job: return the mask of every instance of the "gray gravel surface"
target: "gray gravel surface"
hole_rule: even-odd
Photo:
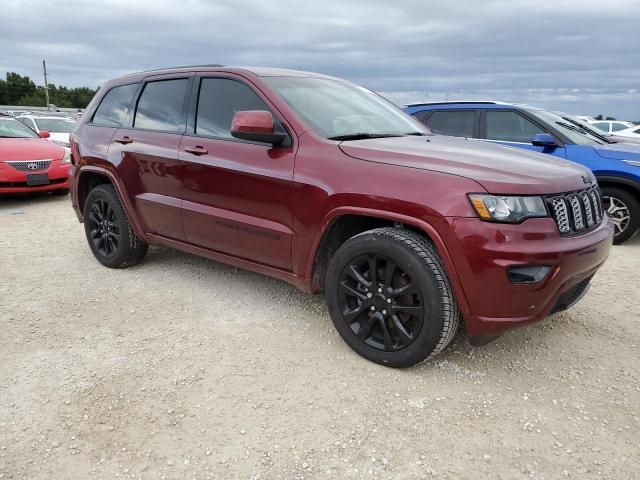
[[[545,321],[510,333],[478,350],[459,338],[438,358],[408,370],[393,370],[368,362],[354,354],[336,335],[321,296],[307,296],[285,283],[178,252],[152,248],[143,264],[126,270],[111,270],[100,266],[91,254],[67,198],[41,197],[22,199],[0,199],[0,479],[78,479],[82,478],[209,479],[395,478],[404,479],[640,479],[640,281],[640,238],[614,248],[607,264],[595,278],[591,292],[578,306]]]

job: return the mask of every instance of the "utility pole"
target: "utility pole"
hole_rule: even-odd
[[[45,60],[42,61],[43,67],[44,77],[45,87],[44,85],[46,104],[47,110],[49,110],[49,102],[48,81],[47,76],[46,65]]]

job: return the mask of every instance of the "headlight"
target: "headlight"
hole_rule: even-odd
[[[68,148],[70,147],[70,143],[68,142],[57,140],[51,140],[52,142],[57,144],[66,148]]]
[[[470,194],[469,197],[472,204],[479,217],[483,220],[510,223],[517,223],[532,217],[544,217],[548,216],[547,210],[542,198],[538,196],[500,196],[485,194]]]
[[[63,164],[67,164],[71,163],[71,151],[69,148],[65,148],[65,152],[62,159],[60,163]]]

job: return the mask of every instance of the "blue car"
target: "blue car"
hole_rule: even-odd
[[[594,173],[601,189],[604,207],[615,225],[614,243],[619,244],[633,236],[640,226],[640,145],[625,143],[615,143],[567,114],[552,112],[532,107],[494,102],[444,102],[440,103],[420,103],[407,105],[405,111],[423,122],[436,134],[472,138],[535,151],[559,157],[579,163],[591,169]]]

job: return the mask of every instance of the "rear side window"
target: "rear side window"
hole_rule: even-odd
[[[233,138],[230,132],[233,113],[246,110],[269,110],[265,103],[251,88],[244,84],[234,80],[218,78],[204,78],[201,82],[200,91],[197,109],[195,134],[199,135],[226,138]]]
[[[176,79],[151,82],[146,84],[138,102],[134,122],[134,128],[139,128],[164,131],[174,133],[180,133],[184,131],[185,125],[185,112],[183,106],[188,83],[188,79]]]
[[[485,114],[486,122],[486,138],[491,140],[508,141],[524,143],[530,143],[533,136],[539,133],[545,133],[542,129],[518,113],[510,111],[492,111],[488,110]]]
[[[614,123],[610,126],[612,127],[612,131],[619,131],[628,128],[626,125],[618,123]]]
[[[427,119],[426,124],[434,133],[445,135],[461,137],[474,137],[475,124],[477,115],[475,110],[447,110],[445,111],[436,111]]]
[[[139,84],[130,84],[112,88],[105,94],[92,119],[92,123],[103,126],[120,127],[123,123],[134,95]]]

